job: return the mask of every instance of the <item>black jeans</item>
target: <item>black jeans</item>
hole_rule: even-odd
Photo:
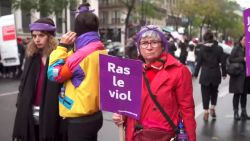
[[[89,116],[85,116],[74,118],[72,118],[68,119],[68,141],[97,141],[97,136],[98,132],[102,126],[103,122],[102,112],[98,112],[94,114]]]
[[[215,105],[217,104],[218,90],[218,86],[219,85],[215,86],[211,84],[207,86],[205,85],[201,85],[202,98],[203,104],[203,109],[208,110],[209,108],[209,104],[211,99],[211,105]]]

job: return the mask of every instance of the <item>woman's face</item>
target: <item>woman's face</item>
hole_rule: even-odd
[[[144,37],[146,38],[142,38],[140,42],[140,47],[139,45],[140,52],[146,63],[150,63],[155,61],[160,58],[161,55],[163,51],[162,42],[158,39],[157,39],[150,37]]]
[[[240,44],[241,42],[242,47],[245,47],[245,36],[244,36],[241,41]]]
[[[32,34],[32,38],[37,48],[42,49],[46,47],[47,45],[48,47],[48,40],[49,42],[48,38],[49,39],[48,35],[40,31],[33,31]]]

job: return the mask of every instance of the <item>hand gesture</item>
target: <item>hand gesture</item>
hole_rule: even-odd
[[[76,33],[74,32],[68,31],[70,32],[65,33],[61,38],[60,43],[67,45],[69,45],[73,44],[76,38]]]

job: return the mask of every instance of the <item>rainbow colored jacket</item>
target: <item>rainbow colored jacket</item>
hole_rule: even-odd
[[[100,101],[99,92],[99,54],[107,54],[107,52],[104,48],[104,46],[101,41],[96,41],[91,43],[90,43],[74,52],[67,52],[67,48],[61,46],[57,46],[56,50],[53,51],[50,56],[48,72],[48,78],[53,81],[63,82],[63,86],[61,89],[61,93],[59,96],[59,112],[61,117],[76,117],[88,115],[92,114],[100,110],[99,101]]]

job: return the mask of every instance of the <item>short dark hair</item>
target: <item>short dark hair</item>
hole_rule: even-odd
[[[243,37],[245,37],[245,34],[244,34],[240,36],[238,41],[238,45],[242,47],[241,40],[242,42]]]
[[[83,34],[87,32],[91,32],[92,31],[97,32],[99,28],[99,20],[97,16],[93,13],[90,11],[85,11],[87,12],[82,12],[76,17],[75,22],[75,31],[77,34],[77,36],[81,36],[79,35]],[[85,4],[81,4],[78,9],[80,9],[80,7],[85,6],[89,7],[91,5],[88,3],[83,3]]]
[[[204,41],[213,41],[214,36],[213,35],[213,34],[209,29],[204,35],[203,37]]]
[[[53,26],[55,26],[54,22],[51,18],[45,17],[43,18],[41,18],[35,21],[34,23],[42,23],[49,24]]]

